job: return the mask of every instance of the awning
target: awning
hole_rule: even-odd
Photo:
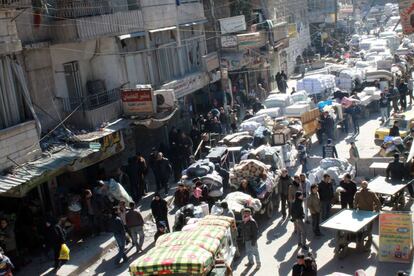
[[[65,147],[59,151],[49,155],[45,154],[39,159],[35,161],[26,163],[16,169],[11,173],[0,177],[0,196],[19,197],[24,197],[26,193],[38,185],[46,181],[50,178],[58,175],[64,172],[66,166],[78,159],[83,158],[97,151],[96,150],[90,149],[76,149]]]
[[[178,108],[176,108],[170,113],[164,114],[164,116],[162,117],[155,118],[150,118],[138,120],[139,119],[134,120],[133,124],[140,126],[143,126],[149,129],[156,129],[161,127],[168,123],[168,122],[175,114],[178,110]]]
[[[74,141],[87,142],[92,142],[118,131],[124,129],[128,128],[131,123],[131,121],[130,120],[121,118],[113,122],[110,122],[106,127],[102,129],[97,131],[91,132],[85,134],[75,135],[72,140]]]
[[[203,24],[207,23],[209,21],[206,19],[201,19],[203,20],[199,20],[186,23],[180,23],[179,26],[184,27],[188,27],[196,25]]]
[[[149,30],[149,33],[153,33],[165,31],[173,30],[177,28],[176,26],[172,26],[170,27],[166,27],[157,29]]]
[[[137,32],[121,35],[120,35],[117,37],[121,40],[137,37],[140,37],[145,36],[145,32],[143,31],[139,32]]]

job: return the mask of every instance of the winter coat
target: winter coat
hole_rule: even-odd
[[[151,208],[152,214],[155,220],[158,221],[166,220],[167,219],[168,209],[167,203],[164,199],[156,200],[154,199],[151,203]]]
[[[319,195],[318,193],[311,193],[307,200],[307,206],[309,209],[311,214],[316,214],[320,213],[321,209],[321,207]]]
[[[334,190],[332,182],[331,183],[327,183],[323,181],[322,181],[318,184],[319,196],[321,201],[327,201],[331,202],[334,197]]]
[[[189,191],[186,189],[182,189],[184,190],[177,190],[175,193],[174,198],[174,202],[176,206],[181,207],[189,203],[190,195]]]
[[[113,216],[111,222],[111,230],[115,236],[116,235],[125,236],[125,230],[124,225],[120,217],[118,216]]]
[[[154,171],[155,177],[161,181],[167,182],[172,172],[172,168],[170,163],[168,159],[167,158],[163,158],[160,160],[156,160],[155,162]]]
[[[303,219],[305,215],[304,214],[303,205],[303,201],[299,199],[295,199],[295,200],[292,205],[291,210],[291,216],[293,220],[295,220],[299,219],[299,220]]]
[[[341,187],[346,190],[345,192],[341,192],[341,199],[342,201],[351,202],[353,201],[355,193],[357,192],[357,186],[355,182],[351,181],[349,183],[345,183],[342,179],[342,181],[340,181],[340,187]]]
[[[295,199],[295,195],[297,191],[301,191],[301,188],[299,184],[294,181],[293,181],[291,185],[289,186],[288,195],[288,201],[290,202],[294,202]]]
[[[361,189],[355,194],[354,203],[354,208],[356,209],[370,211],[379,211],[381,208],[381,203],[376,194],[368,189]]]
[[[253,243],[256,243],[258,236],[258,226],[255,220],[252,217],[252,219],[245,223],[246,222],[242,222],[241,225],[241,237],[243,238],[243,242],[250,241]]]
[[[291,177],[287,175],[286,177],[281,176],[279,179],[278,186],[278,188],[279,194],[287,196],[289,191],[289,187],[292,183],[293,181]]]
[[[131,227],[142,226],[144,225],[144,220],[142,216],[138,211],[130,209],[126,214],[126,223],[127,227]]]
[[[392,180],[397,180],[401,181],[405,177],[406,173],[405,171],[404,164],[398,161],[394,161],[390,163],[389,162],[388,168],[387,166],[386,173],[387,177],[391,177]]]

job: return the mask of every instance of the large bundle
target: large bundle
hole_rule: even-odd
[[[229,209],[236,213],[241,213],[242,210],[247,207],[253,208],[254,211],[259,211],[262,207],[262,205],[259,199],[256,199],[247,194],[240,192],[232,192],[227,195],[225,199],[228,205]]]
[[[330,175],[333,180],[334,180],[336,185],[341,181],[345,174],[350,174],[353,178],[355,175],[355,170],[353,166],[345,159],[330,158],[326,158],[321,160],[319,167],[316,168],[310,171],[308,178],[311,183],[318,183],[323,180],[323,175],[326,174]]]
[[[316,75],[312,75],[304,77],[302,80],[297,83],[297,90],[304,90],[309,94],[311,95],[318,94],[322,93],[329,89],[333,89],[335,86],[335,78],[333,75],[329,75],[317,74]]]
[[[257,128],[261,126],[261,123],[253,121],[250,121],[246,122],[242,122],[239,128],[239,131],[247,131],[250,135],[254,135],[253,134]]]
[[[257,115],[261,115],[265,114],[271,117],[272,118],[276,118],[280,116],[281,116],[281,108],[277,107],[273,107],[275,108],[268,108],[259,110],[256,114]]]
[[[222,191],[223,184],[223,180],[221,176],[215,171],[212,172],[200,178],[201,182],[202,182],[208,186],[209,194],[210,197],[219,197],[223,195],[223,189]]]
[[[296,103],[308,102],[308,93],[304,90],[300,90],[291,95],[293,102]]]
[[[285,115],[288,116],[300,116],[304,113],[310,111],[311,107],[309,104],[305,103],[299,103],[286,107],[285,111]]]
[[[133,200],[132,198],[127,192],[122,185],[111,178],[109,181],[107,181],[103,182],[107,185],[108,189],[108,196],[117,200],[118,201],[124,201],[127,203],[133,202]]]
[[[255,181],[261,174],[269,172],[268,171],[270,166],[267,165],[260,161],[253,159],[248,159],[240,162],[239,164],[235,165],[231,172],[230,180],[231,184],[232,185],[236,188],[239,188],[240,183],[243,179]]]
[[[251,143],[253,140],[253,136],[249,134],[248,130],[243,132],[239,132],[232,134],[226,136],[220,141],[221,143],[231,147],[236,146],[244,146],[247,144]]]
[[[202,177],[214,171],[214,164],[207,159],[203,159],[205,160],[197,160],[195,163],[191,164],[189,168],[187,168],[186,173],[189,179],[190,178]]]
[[[269,115],[265,114],[260,114],[262,115],[258,115],[244,121],[243,122],[243,123],[250,122],[256,122],[262,125],[267,126],[272,125],[273,122],[271,117]]]

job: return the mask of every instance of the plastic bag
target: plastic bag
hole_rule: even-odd
[[[70,258],[70,250],[66,244],[62,244],[61,247],[59,255],[59,260],[64,260],[68,261]]]

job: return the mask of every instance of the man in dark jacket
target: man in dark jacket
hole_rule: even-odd
[[[53,241],[54,247],[53,245],[54,257],[54,270],[58,270],[64,262],[64,261],[60,260],[59,258],[62,245],[65,244],[66,240],[66,232],[64,226],[66,221],[66,217],[61,217],[58,222],[54,227],[53,236]]]
[[[325,219],[329,218],[332,204],[332,201],[334,197],[334,189],[332,184],[331,177],[327,174],[325,174],[322,181],[318,184],[318,188],[321,204],[321,216],[322,220],[327,220]]]
[[[163,187],[165,190],[165,194],[168,195],[169,187],[168,183],[172,172],[172,168],[170,163],[168,159],[164,157],[162,152],[158,152],[157,154],[157,158],[155,162],[155,170],[154,172],[156,181],[157,191],[158,193]]]
[[[389,178],[391,177],[391,180],[398,181],[402,181],[405,177],[406,171],[405,173],[404,164],[398,159],[400,158],[399,154],[395,154],[394,157],[394,161],[390,163],[389,164],[386,170],[386,177]]]
[[[352,179],[350,174],[346,174],[343,179],[340,183],[340,186],[342,189],[341,193],[340,191],[341,197],[341,208],[344,209],[348,207],[348,205],[350,209],[353,209],[353,204],[354,196],[357,191],[357,187],[355,182]]]
[[[306,232],[305,225],[303,220],[305,216],[303,208],[303,195],[301,191],[297,191],[295,195],[295,200],[292,205],[291,212],[292,221],[294,222],[296,231],[298,238],[298,246],[302,248],[304,250],[308,250],[308,248],[306,245]]]
[[[243,210],[243,220],[241,224],[241,236],[246,250],[246,254],[248,258],[248,262],[246,266],[253,266],[253,255],[256,260],[257,268],[260,268],[261,264],[259,253],[257,245],[258,233],[258,226],[255,220],[252,218],[251,211],[248,207]]]
[[[124,263],[127,261],[127,257],[125,252],[126,236],[126,231],[123,224],[122,220],[119,215],[120,213],[118,207],[114,207],[113,209],[111,221],[111,230],[114,235],[118,248],[118,253],[115,259],[115,264],[118,265],[122,259]]]
[[[293,180],[292,179],[288,174],[288,173],[287,169],[282,169],[282,173],[278,183],[278,190],[280,197],[281,211],[283,220],[286,219],[286,206],[289,208],[288,196],[289,186],[292,185]]]
[[[333,144],[331,139],[328,139],[327,142],[327,144],[323,146],[323,150],[322,157],[325,158],[338,158],[338,154],[336,148]]]
[[[406,83],[403,81],[401,81],[398,87],[400,100],[401,110],[404,111],[406,110],[407,104],[406,99],[408,92],[408,88],[407,83]]]
[[[164,221],[166,225],[168,232],[170,229],[169,230],[168,217],[168,206],[167,202],[163,199],[161,197],[159,193],[155,193],[153,199],[151,203],[151,207],[152,215],[155,220],[156,224],[162,221]]]
[[[334,130],[335,124],[333,119],[329,114],[329,112],[325,111],[320,118],[320,122],[322,131],[325,133],[328,139],[333,139]]]
[[[188,136],[183,132],[182,132],[179,140],[178,141],[178,146],[179,154],[178,154],[182,160],[181,160],[183,163],[183,168],[185,168],[188,166],[189,158],[193,153],[193,142],[189,136]]]
[[[297,256],[297,261],[295,265],[293,265],[292,270],[292,276],[302,276],[304,271],[305,267],[304,261],[305,257],[303,253],[298,253]]]

